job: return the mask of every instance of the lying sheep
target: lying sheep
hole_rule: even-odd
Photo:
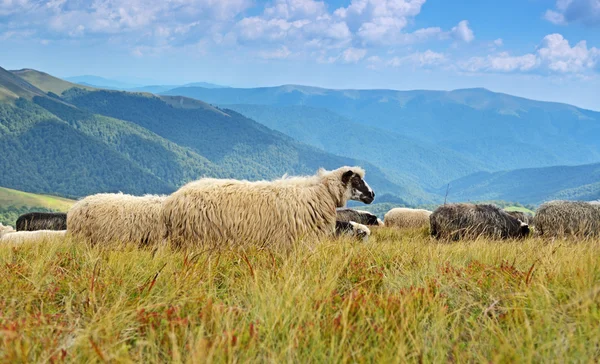
[[[0,238],[4,235],[6,234],[15,232],[14,228],[11,226],[6,226],[1,223],[0,224]]]
[[[480,205],[461,203],[459,204],[450,204],[441,206],[432,213],[430,217],[430,232],[432,236],[438,239],[446,239],[457,240],[465,238],[475,239],[479,237],[484,237],[494,239],[521,238],[525,237],[529,234],[530,230],[528,225],[520,220],[510,215],[503,210],[493,205]]]
[[[16,227],[17,231],[25,231],[48,230],[66,230],[67,217],[66,213],[31,212],[21,215],[16,222]]]
[[[162,219],[162,204],[166,196],[147,195],[140,197],[120,193],[116,194],[98,194],[87,197],[79,201],[67,212],[67,230],[70,235],[88,240],[93,244],[115,242],[131,242],[143,245],[154,244],[160,242],[165,234]]]
[[[261,181],[255,182],[221,179],[202,179],[185,185],[166,199],[164,205],[164,217],[167,238],[176,245],[198,242],[216,244],[241,244],[278,245],[287,249],[300,238],[313,238],[334,235],[336,222],[336,208],[345,206],[346,202],[351,199],[369,203],[373,201],[375,194],[363,179],[365,171],[358,167],[343,167],[333,171],[320,170],[315,176],[284,178],[273,181]]]
[[[0,243],[17,243],[38,242],[43,240],[54,239],[63,239],[66,235],[66,230],[61,231],[53,230],[38,230],[36,231],[28,231],[12,232],[4,234],[0,236]]]
[[[546,237],[561,237],[569,235],[584,237],[594,237],[600,235],[600,204],[596,204],[582,201],[551,201],[541,205],[536,212],[534,222],[536,229],[536,235]]]
[[[386,227],[407,228],[420,228],[429,225],[429,219],[432,212],[427,210],[422,209],[400,208],[393,208],[384,215],[384,223]]]
[[[366,226],[353,221],[345,222],[347,221],[336,221],[335,234],[338,238],[343,235],[354,237],[363,240],[361,241],[367,242],[369,237],[371,233],[369,228]]]
[[[360,224],[374,226],[384,226],[383,222],[375,215],[367,211],[357,210],[349,208],[337,208],[336,211],[337,217],[337,221],[349,222],[352,221],[356,222]]]

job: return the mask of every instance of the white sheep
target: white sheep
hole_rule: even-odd
[[[430,216],[433,212],[422,209],[400,208],[393,208],[384,215],[384,223],[386,227],[407,228],[419,228],[429,225]]]
[[[301,238],[312,238],[335,234],[336,208],[344,206],[349,199],[370,203],[374,200],[374,193],[364,180],[364,170],[358,167],[343,167],[333,171],[326,171],[321,169],[315,176],[284,178],[273,181],[254,182],[222,179],[203,179],[187,184],[167,198],[164,204],[164,217],[167,238],[177,245],[195,242],[238,245],[248,243],[288,247]]]
[[[98,194],[86,197],[74,204],[67,214],[67,230],[70,235],[87,240],[94,244],[114,242],[129,242],[138,243],[143,245],[154,244],[161,241],[164,235],[164,226],[162,220],[162,204],[166,197],[153,195],[135,196],[119,193],[115,194]]]
[[[36,242],[51,239],[64,238],[66,234],[66,230],[59,231],[55,230],[38,230],[36,231],[17,231],[6,233],[0,236],[0,243],[17,243]]]

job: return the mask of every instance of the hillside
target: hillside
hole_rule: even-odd
[[[67,89],[59,95],[53,92],[68,84],[58,82],[53,77],[40,72],[27,71],[32,84],[2,69],[5,76],[0,84],[0,90],[14,90],[28,97],[0,102],[0,169],[7,171],[0,176],[0,185],[23,190],[72,196],[81,196],[101,191],[121,191],[134,194],[155,193],[168,193],[187,181],[205,176],[258,179],[279,177],[284,174],[313,174],[319,167],[336,168],[342,165],[362,165],[368,170],[370,182],[377,191],[406,195],[408,200],[417,201],[429,199],[428,195],[414,185],[401,185],[393,183],[374,166],[354,159],[336,156],[298,142],[232,111],[220,110],[200,101],[187,98],[100,90],[96,91],[78,87]]]
[[[398,181],[410,180],[420,184],[427,189],[434,189],[452,180],[487,168],[483,163],[467,158],[452,150],[425,142],[419,142],[395,133],[357,123],[326,109],[303,106],[286,106],[240,105],[222,105],[234,110],[271,128],[282,132],[300,141],[332,153],[370,161]]]
[[[301,86],[281,86],[275,87],[244,89],[207,89],[194,87],[178,88],[165,92],[165,94],[192,97],[214,104],[244,104],[278,106],[290,106],[299,105],[324,108],[363,125],[389,131],[418,141],[437,145],[458,152],[468,159],[475,159],[492,171],[545,166],[593,163],[600,160],[600,113],[581,109],[569,105],[529,100],[482,89],[472,89],[449,91],[342,90],[333,90]]]
[[[600,164],[590,164],[578,166],[560,166],[541,168],[522,169],[492,173],[481,172],[450,182],[449,201],[478,200],[506,200],[537,204],[554,199],[587,200],[595,200],[600,198]]]
[[[31,69],[22,69],[20,70],[15,70],[10,72],[35,86],[46,93],[51,92],[59,95],[63,92],[71,88],[76,87],[94,91],[94,88],[88,86],[76,84],[57,78],[46,73]]]
[[[15,226],[16,220],[21,214],[34,211],[57,211],[66,212],[72,205],[76,201],[56,196],[34,194],[16,190],[0,187],[0,223],[6,225]]]
[[[408,200],[415,201],[429,198],[422,190],[408,182],[402,185],[390,182],[388,178],[372,164],[345,157],[336,156],[298,142],[285,135],[272,130],[231,110],[202,107],[192,108],[181,106],[181,101],[184,105],[194,101],[186,98],[176,102],[165,96],[158,97],[132,93],[109,91],[88,92],[74,89],[63,94],[64,99],[83,110],[132,122],[183,147],[188,147],[238,178],[256,179],[277,177],[285,173],[298,174],[312,174],[320,167],[332,169],[344,165],[362,165],[368,170],[370,183],[379,191],[402,195],[406,195]]]

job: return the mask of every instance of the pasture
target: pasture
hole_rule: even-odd
[[[600,240],[580,240],[466,241],[447,244],[430,240],[425,230],[400,231],[375,227],[368,244],[347,239],[300,244],[291,252],[239,248],[217,252],[197,247],[175,250],[167,247],[145,248],[129,245],[90,246],[71,239],[0,245],[0,361],[5,362],[304,362],[600,362]]]

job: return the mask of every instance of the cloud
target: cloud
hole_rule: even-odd
[[[469,22],[463,19],[457,26],[453,27],[450,33],[452,37],[460,41],[464,42],[469,43],[473,41],[475,37],[473,31],[469,27]]]
[[[545,36],[535,53],[531,53],[518,56],[514,56],[504,52],[494,55],[490,55],[486,57],[473,57],[464,62],[459,63],[459,66],[462,70],[470,72],[479,72],[483,71],[494,72],[528,72],[535,71],[547,73],[568,74],[582,74],[593,72],[600,63],[600,50],[594,47],[588,48],[586,41],[581,41],[571,47],[568,41],[560,34],[555,33]]]
[[[556,0],[556,10],[548,9],[544,15],[545,19],[557,25],[565,25],[571,23],[581,23],[588,26],[600,26],[600,0]]]
[[[288,58],[291,54],[291,51],[285,46],[283,46],[279,48],[274,50],[264,51],[260,51],[259,54],[260,58],[266,59],[267,60],[280,59],[284,59]]]
[[[430,50],[423,52],[416,52],[412,54],[402,57],[395,57],[388,61],[386,65],[393,67],[400,67],[406,65],[411,65],[420,67],[425,68],[440,65],[447,62],[448,60],[444,54],[435,52]]]
[[[498,47],[504,46],[503,45],[503,39],[499,38],[495,40],[494,39],[493,44]]]
[[[341,58],[344,63],[356,63],[361,60],[365,57],[367,53],[367,49],[348,48],[342,53]]]

